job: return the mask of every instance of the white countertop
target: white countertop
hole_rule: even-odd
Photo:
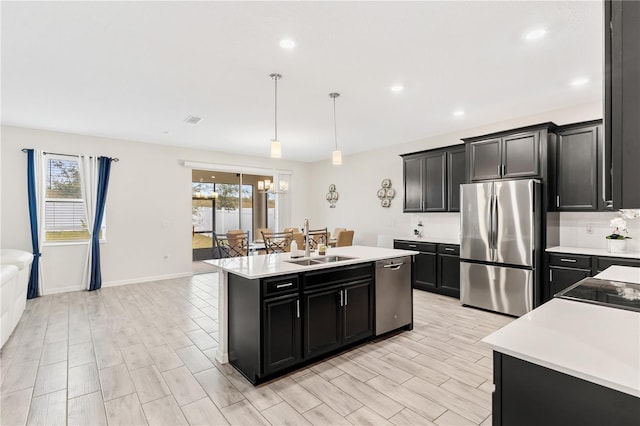
[[[287,260],[299,260],[304,258],[291,259],[290,253],[271,254],[210,260],[204,261],[227,272],[242,276],[249,279],[261,278],[302,272],[309,270],[315,270],[368,262],[418,254],[420,252],[414,251],[364,246],[346,246],[348,247],[329,248],[326,253],[326,257],[335,255],[353,257],[353,259],[323,264],[317,264],[306,266],[288,263]],[[323,257],[313,252],[311,258]]]
[[[553,299],[483,339],[488,344],[496,351],[635,396],[640,398],[640,313],[632,311],[561,299]],[[638,268],[617,266],[612,266],[594,278],[624,280],[637,283],[640,279],[637,273]]]
[[[413,235],[411,236],[405,236],[395,237],[394,240],[410,241],[415,242],[433,243],[442,244],[450,244],[459,245],[460,243],[459,239],[456,236],[455,238],[451,237],[438,237],[426,236],[418,237]]]
[[[578,247],[560,246],[548,248],[545,250],[550,253],[559,253],[574,254],[591,255],[607,257],[614,257],[636,259],[640,259],[640,252],[613,253],[609,252],[605,249],[585,248]]]

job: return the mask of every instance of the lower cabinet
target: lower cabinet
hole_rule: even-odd
[[[543,296],[545,301],[552,299],[554,295],[583,279],[594,275],[603,271],[613,265],[640,267],[640,260],[614,257],[608,257],[585,255],[558,253],[548,253],[548,271],[546,280],[547,284]]]
[[[306,274],[303,285],[303,309],[304,313],[303,330],[304,339],[303,350],[304,359],[313,358],[367,338],[373,335],[373,272],[372,265],[365,267],[355,267],[342,276],[329,272],[318,272]]]
[[[308,362],[320,356],[344,348],[373,336],[374,299],[374,264],[363,264],[311,271],[299,274],[250,280],[230,273],[228,277],[228,322],[229,362],[251,382],[256,384]]]
[[[459,245],[428,243],[399,240],[394,240],[394,248],[419,251],[419,254],[415,256],[415,275],[413,287],[418,289],[446,295],[459,298],[460,294],[460,272]]]
[[[640,416],[640,405],[637,397],[535,364],[494,351],[494,367],[493,371],[495,388],[492,398],[492,423],[497,426],[502,425],[534,426],[541,425],[579,425],[583,426],[616,425],[636,425]]]
[[[294,365],[301,361],[301,334],[300,301],[298,294],[287,296],[265,300],[263,306],[264,374],[269,374]]]

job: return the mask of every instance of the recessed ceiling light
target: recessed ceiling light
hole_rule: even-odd
[[[290,39],[281,39],[279,43],[280,47],[286,49],[293,49],[295,46],[295,41]]]
[[[530,41],[539,39],[545,36],[547,32],[548,31],[544,28],[538,28],[530,31],[525,34],[525,39]]]
[[[184,121],[189,124],[197,124],[201,122],[202,120],[202,118],[201,117],[193,116],[189,115],[191,116],[187,116]]]
[[[400,84],[396,84],[398,85],[392,85],[390,89],[391,91],[396,93],[401,92],[404,90],[404,86]]]
[[[457,110],[453,112],[453,115],[457,117],[463,116],[465,115],[465,111],[461,110]]]
[[[581,86],[586,84],[590,81],[589,80],[588,78],[576,78],[578,79],[574,79],[571,83],[572,86]]]

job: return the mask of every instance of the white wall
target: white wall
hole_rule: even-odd
[[[419,220],[423,222],[425,236],[433,236],[458,238],[459,213],[402,214],[402,160],[398,155],[462,143],[461,138],[476,136],[549,121],[559,125],[602,118],[602,105],[599,101],[568,109],[556,110],[459,132],[435,136],[378,150],[359,153],[343,157],[343,166],[332,166],[328,151],[326,160],[314,163],[311,168],[311,185],[309,189],[313,210],[310,214],[312,228],[328,225],[330,230],[336,227],[345,227],[355,229],[354,244],[376,245],[379,235],[392,236],[409,236]],[[390,178],[393,186],[398,192],[390,208],[382,208],[376,195],[383,178]],[[336,208],[331,209],[324,197],[331,183],[335,184],[340,195]],[[344,146],[349,141],[343,141]]]
[[[80,153],[118,157],[121,161],[113,164],[109,186],[106,210],[107,240],[101,247],[103,286],[179,276],[191,274],[191,170],[181,165],[184,160],[221,164],[289,170],[293,171],[290,199],[294,224],[302,223],[308,202],[307,191],[309,181],[306,163],[295,162],[188,149],[128,141],[12,127],[1,127],[1,181],[2,195],[0,244],[2,248],[16,248],[31,251],[26,190],[26,155],[20,149],[31,148],[54,152],[75,154]],[[46,246],[42,251],[44,294],[81,289],[81,277],[87,248],[86,244]],[[145,214],[131,214],[137,211]]]

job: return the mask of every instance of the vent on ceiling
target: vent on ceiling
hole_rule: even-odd
[[[191,116],[187,116],[184,121],[189,124],[197,124],[201,122],[203,118],[194,116],[189,115]]]

